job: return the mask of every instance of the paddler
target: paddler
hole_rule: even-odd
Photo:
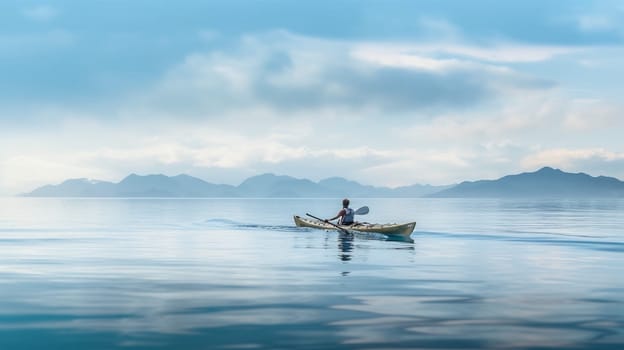
[[[343,225],[351,225],[354,223],[355,215],[355,211],[349,207],[350,201],[346,198],[342,200],[342,208],[334,218],[323,220],[326,222],[332,221],[339,218],[338,224]]]

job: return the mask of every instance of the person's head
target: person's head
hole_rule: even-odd
[[[343,208],[348,208],[348,207],[350,203],[349,199],[345,198],[342,202]]]

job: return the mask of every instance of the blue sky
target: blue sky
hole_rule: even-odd
[[[179,2],[150,0],[64,1],[8,1],[0,4],[0,194],[15,194],[40,185],[80,177],[117,181],[129,173],[186,173],[214,182],[236,184],[250,175],[271,172],[313,179],[342,176],[368,184],[393,186],[417,183],[445,184],[468,179],[493,178],[550,165],[568,171],[624,177],[623,104],[624,4],[618,1],[248,1],[189,1]]]

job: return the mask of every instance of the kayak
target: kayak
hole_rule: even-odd
[[[346,230],[353,231],[371,233],[378,233],[388,235],[393,235],[410,236],[416,226],[416,222],[409,222],[411,223],[398,224],[394,223],[390,224],[380,224],[360,223],[356,223],[352,225],[337,225],[337,226]],[[296,226],[301,227],[307,227],[330,230],[337,230],[338,228],[332,224],[317,220],[304,218],[296,215],[295,214],[294,219]]]

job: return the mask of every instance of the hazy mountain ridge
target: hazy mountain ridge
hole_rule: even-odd
[[[357,182],[338,177],[333,177],[316,182],[306,179],[300,179],[284,175],[264,174],[250,177],[237,186],[210,183],[195,177],[183,174],[171,177],[163,175],[147,175],[143,176],[131,174],[118,183],[80,179],[71,179],[57,185],[46,185],[22,195],[30,197],[252,197],[256,198],[263,197],[318,197],[322,198],[345,197],[418,197],[433,193],[449,187],[445,186],[415,185],[393,189],[391,188],[362,185]]]
[[[624,182],[612,177],[599,176],[594,177],[584,173],[569,173],[549,167],[544,167],[537,171],[505,176],[496,180],[483,180],[471,182],[463,182],[451,188],[431,194],[428,197],[444,197],[505,198],[510,197],[519,198],[523,197],[540,198],[581,198],[624,197]]]
[[[118,183],[80,179],[71,179],[57,185],[47,185],[23,195],[33,197],[245,197],[260,198],[313,197],[324,198],[347,197],[387,197],[391,198],[408,197],[506,198],[529,197],[533,198],[554,197],[559,198],[624,197],[624,182],[612,177],[599,176],[593,177],[584,173],[568,173],[547,166],[537,171],[505,176],[496,180],[465,181],[457,185],[444,186],[416,185],[391,188],[366,185],[339,177],[334,177],[315,182],[283,175],[265,174],[250,177],[237,186],[210,183],[195,177],[183,174],[171,177],[163,175],[141,175],[131,174]]]

